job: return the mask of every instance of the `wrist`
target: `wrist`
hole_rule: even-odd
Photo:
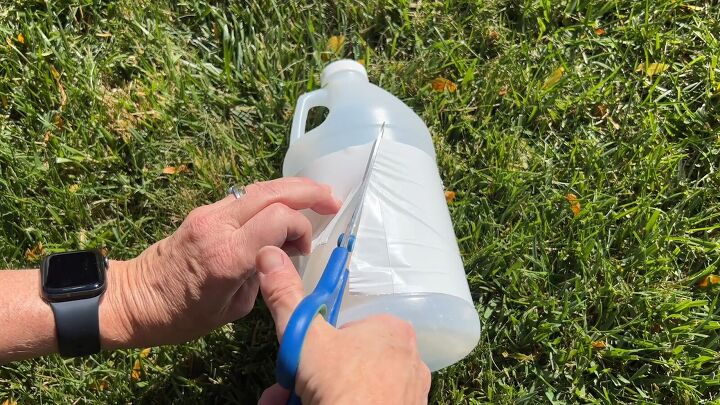
[[[106,275],[106,289],[100,301],[99,312],[99,321],[101,348],[109,350],[134,347],[132,325],[127,303],[128,299],[127,294],[131,293],[128,280],[133,272],[132,268],[136,265],[135,260],[119,261],[111,260]]]

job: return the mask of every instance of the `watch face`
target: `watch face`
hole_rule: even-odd
[[[96,251],[81,251],[56,254],[47,257],[43,264],[43,289],[48,298],[73,298],[77,296],[95,292],[99,293],[104,286],[104,264],[102,256]]]

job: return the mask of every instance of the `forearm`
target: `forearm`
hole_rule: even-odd
[[[28,358],[51,353],[57,351],[57,344],[55,336],[55,327],[52,310],[41,298],[40,277],[39,270],[7,270],[0,272],[0,330],[0,363]]]
[[[54,317],[50,305],[42,299],[39,269],[32,270],[8,270],[0,271],[0,364],[54,353],[58,351]],[[107,274],[107,290],[100,300],[99,317],[101,343],[102,349],[114,349],[122,347],[127,344],[127,335],[122,318],[122,305],[123,277],[130,262],[112,261]]]

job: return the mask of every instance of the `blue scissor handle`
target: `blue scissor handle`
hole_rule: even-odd
[[[279,384],[292,392],[294,388],[295,380],[298,368],[303,344],[308,330],[315,316],[320,313],[334,326],[336,321],[341,301],[348,275],[347,264],[350,252],[345,246],[339,246],[334,248],[318,283],[312,293],[305,297],[295,309],[287,325],[280,345],[276,368],[276,377]]]

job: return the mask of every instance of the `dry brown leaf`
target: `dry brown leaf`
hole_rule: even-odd
[[[188,166],[186,164],[182,164],[178,166],[177,172],[178,174],[187,173],[189,170]]]
[[[635,69],[636,72],[644,72],[649,78],[657,74],[661,73],[665,71],[669,68],[669,65],[662,63],[651,63],[646,67],[644,63],[640,63]]]
[[[566,194],[565,199],[569,202],[571,210],[572,211],[574,216],[580,215],[579,214],[581,210],[581,206],[577,196],[571,193],[567,193],[569,194]]]
[[[17,401],[16,401],[12,399],[7,399],[1,404],[4,405],[17,405]]]
[[[445,78],[441,77],[436,77],[438,78],[433,79],[431,83],[433,90],[438,92],[442,92],[446,90],[451,93],[457,91],[457,85],[451,81]]]
[[[99,32],[101,33],[96,33],[97,38],[98,37],[105,38],[111,37],[113,35],[109,32]]]
[[[25,253],[25,257],[28,262],[35,262],[44,256],[46,252],[42,243],[43,242],[39,242],[30,249],[27,249]]]
[[[505,85],[499,90],[498,95],[502,97],[506,96],[508,92],[508,87],[509,86]]]
[[[601,36],[605,35],[606,33],[605,29],[598,27],[599,28],[595,28],[594,31],[596,35]]]
[[[51,132],[50,131],[46,131],[43,137],[43,141],[45,144],[49,143],[53,136]]]
[[[544,83],[542,87],[543,90],[549,89],[555,85],[561,80],[563,76],[565,71],[564,67],[560,66],[551,73],[547,78]]]
[[[446,201],[448,204],[453,203],[456,197],[456,192],[452,191],[445,191],[445,195]]]
[[[337,54],[341,52],[344,46],[346,40],[344,36],[340,35],[335,36],[331,36],[328,40],[327,45],[327,50],[333,53]]]
[[[493,29],[490,29],[488,32],[488,38],[492,43],[497,42],[500,38],[500,34],[497,30]]]
[[[62,117],[59,113],[57,113],[53,115],[53,124],[59,129],[63,129],[64,125],[64,121]]]
[[[177,172],[177,168],[173,166],[166,166],[162,171],[163,174],[172,175],[176,173]]]
[[[593,348],[601,350],[606,348],[607,346],[607,344],[603,341],[593,341],[591,344]]]
[[[144,348],[140,353],[140,358],[147,358],[151,352],[151,348]]]
[[[142,366],[141,368],[141,363],[139,359],[136,359],[133,366],[131,374],[131,377],[132,381],[139,381],[141,376]]]
[[[606,117],[608,113],[608,109],[607,105],[603,104],[599,104],[595,106],[595,108],[594,115],[599,118],[601,118],[601,119]]]
[[[17,41],[22,44],[25,44],[25,38],[23,34],[21,33],[20,32],[17,36]]]
[[[699,287],[704,288],[706,288],[710,286],[719,284],[720,282],[720,276],[714,275],[713,276],[712,274],[707,276],[699,283]]]
[[[63,107],[66,105],[67,101],[67,95],[65,91],[64,86],[58,80],[58,86],[60,94],[60,106]]]

